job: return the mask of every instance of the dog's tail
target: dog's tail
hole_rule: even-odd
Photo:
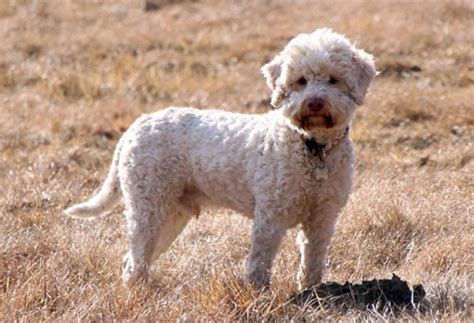
[[[108,174],[103,184],[98,193],[87,201],[73,206],[64,211],[65,215],[76,218],[93,218],[102,215],[117,203],[121,196],[120,184],[118,177],[118,166],[121,148],[122,148],[123,137],[117,144]]]

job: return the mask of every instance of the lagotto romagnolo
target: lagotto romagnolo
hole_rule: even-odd
[[[261,69],[272,92],[271,103],[276,110],[260,115],[237,114],[218,110],[201,110],[190,108],[169,108],[139,117],[124,134],[117,144],[108,175],[100,191],[87,202],[73,206],[65,211],[68,216],[89,217],[99,215],[112,207],[123,197],[130,249],[124,258],[122,280],[128,284],[146,278],[150,264],[166,250],[193,216],[198,216],[204,204],[231,208],[253,219],[252,242],[247,261],[247,278],[257,287],[269,286],[272,262],[277,252],[281,240],[287,229],[298,226],[300,230],[297,243],[301,253],[301,262],[297,277],[299,289],[321,282],[327,252],[339,213],[346,203],[351,189],[354,162],[352,145],[349,134],[351,121],[357,106],[363,103],[369,85],[376,74],[372,56],[354,46],[343,36],[328,29],[319,29],[312,33],[298,35],[271,61]]]

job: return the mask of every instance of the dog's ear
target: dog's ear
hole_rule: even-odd
[[[276,88],[276,82],[281,73],[282,69],[282,60],[279,54],[274,59],[265,65],[261,68],[261,71],[264,76],[266,80],[266,83],[273,92]]]
[[[282,72],[282,68],[283,60],[281,54],[279,54],[271,61],[262,67],[261,70],[266,80],[268,87],[273,91],[271,99],[271,105],[276,108],[278,108],[281,102],[285,95],[285,91],[283,88],[282,84],[279,84],[278,80]]]
[[[354,49],[353,54],[353,60],[355,64],[357,79],[357,84],[352,88],[351,93],[354,100],[357,105],[362,105],[364,101],[368,88],[371,82],[376,75],[376,71],[373,56],[369,54],[362,50]]]

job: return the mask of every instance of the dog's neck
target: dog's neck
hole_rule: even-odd
[[[276,124],[279,128],[282,126],[288,130],[290,135],[296,140],[301,140],[304,144],[304,148],[308,150],[312,154],[318,157],[324,163],[326,155],[337,147],[348,137],[351,123],[341,127],[326,129],[319,129],[308,132],[298,127],[294,124],[278,110],[273,111],[269,112],[269,115],[276,120],[278,120]]]
[[[332,150],[336,148],[348,135],[350,126],[348,125],[345,127],[340,129],[328,131],[317,131],[309,133],[305,132],[299,134],[309,152],[313,154],[319,158],[324,163],[327,154]]]

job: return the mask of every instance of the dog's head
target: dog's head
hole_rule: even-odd
[[[328,29],[319,29],[310,34],[301,34],[292,39],[286,47],[270,62],[261,68],[266,79],[267,84],[273,91],[271,101],[272,105],[277,108],[281,108],[283,113],[297,127],[307,132],[312,132],[321,129],[345,128],[351,119],[357,105],[362,105],[369,85],[376,73],[372,56],[354,46],[343,36]]]

